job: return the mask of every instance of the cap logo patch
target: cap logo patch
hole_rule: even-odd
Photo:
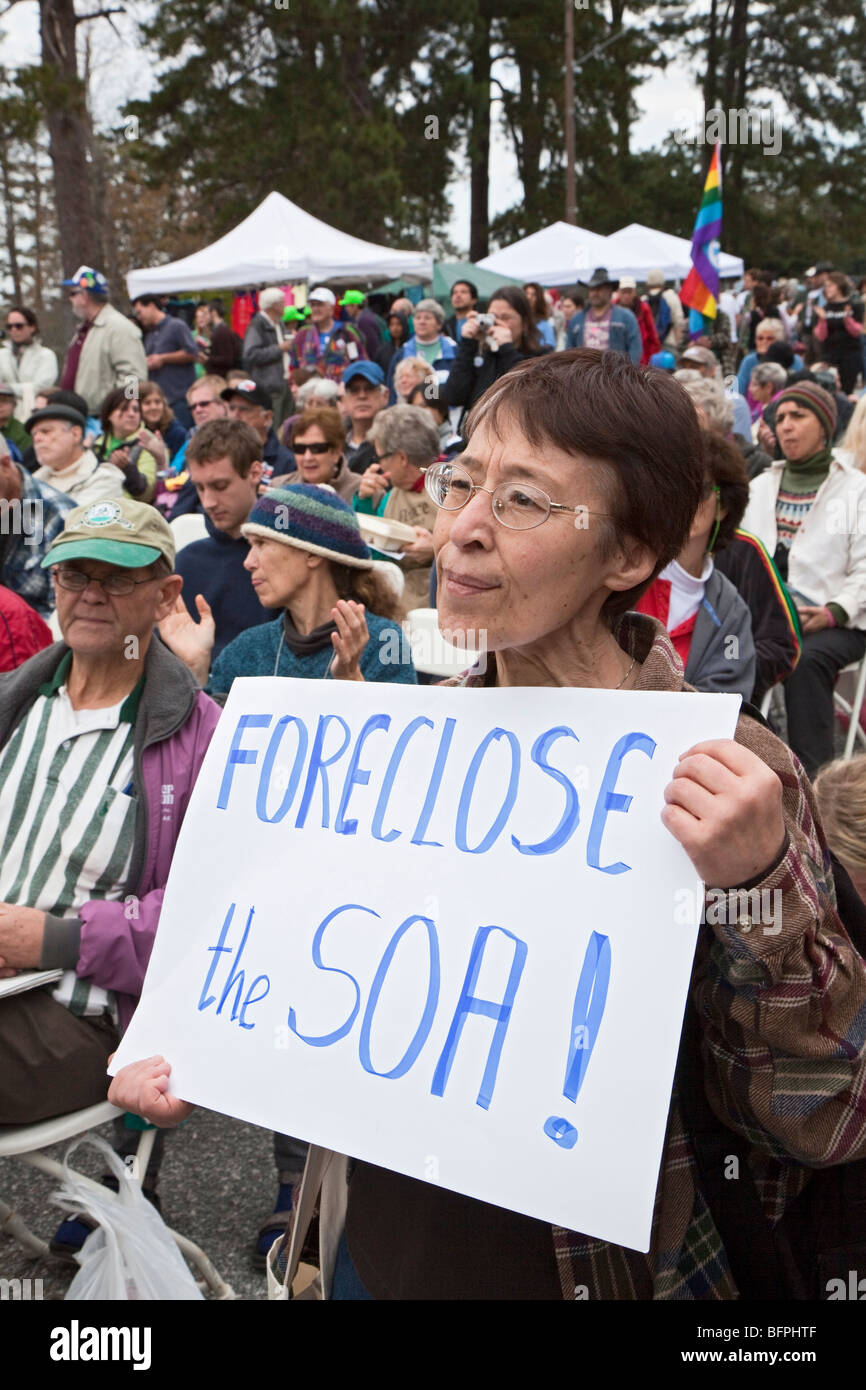
[[[136,530],[135,524],[124,518],[120,506],[112,501],[101,501],[91,505],[79,521],[77,526],[85,526],[97,529],[117,524],[128,530]]]

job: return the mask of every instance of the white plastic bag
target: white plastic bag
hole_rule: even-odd
[[[52,1200],[69,1211],[81,1211],[99,1224],[87,1238],[76,1259],[80,1267],[65,1296],[67,1300],[201,1300],[202,1294],[165,1224],[115,1151],[99,1137],[85,1136],[71,1144],[64,1158],[65,1180],[60,1190],[52,1194]],[[107,1188],[94,1189],[69,1168],[71,1157],[82,1143],[98,1149],[120,1186],[117,1195]]]

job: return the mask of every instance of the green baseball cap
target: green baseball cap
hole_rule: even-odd
[[[68,560],[90,558],[125,568],[143,567],[151,564],[163,555],[174,568],[175,542],[171,527],[153,506],[122,496],[90,503],[73,509],[66,517],[63,531],[55,538],[41,563],[43,568]]]
[[[342,307],[349,305],[363,305],[365,300],[364,294],[357,290],[347,290],[338,304]]]

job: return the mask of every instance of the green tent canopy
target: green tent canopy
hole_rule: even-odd
[[[468,262],[435,262],[433,271],[432,296],[447,306],[449,304],[451,287],[456,280],[467,279],[475,284],[482,299],[486,300],[498,289],[504,285],[522,283],[512,278],[490,271]],[[420,293],[418,286],[406,286],[403,280],[397,279],[375,289],[377,293],[397,293],[405,287],[409,297],[415,302],[429,292],[429,285],[425,285]]]

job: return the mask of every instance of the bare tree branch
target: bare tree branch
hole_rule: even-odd
[[[125,7],[119,5],[118,7],[104,8],[91,13],[75,16],[75,24],[77,25],[83,22],[102,17],[107,18],[113,14],[120,13],[126,13]],[[15,0],[11,1],[15,4]],[[112,24],[112,28],[116,27]]]

